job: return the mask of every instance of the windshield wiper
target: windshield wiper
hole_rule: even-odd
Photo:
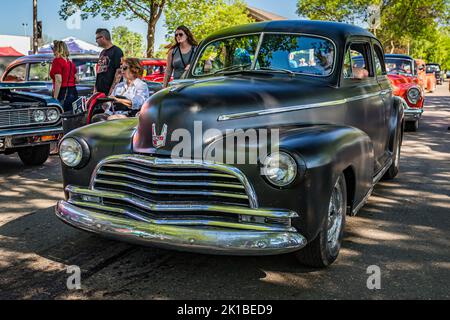
[[[296,73],[292,71],[287,69],[277,68],[262,67],[257,70],[260,70],[267,71],[280,72],[288,74],[295,77]]]
[[[212,74],[215,75],[219,73],[231,72],[240,71],[244,71],[244,68],[250,67],[253,64],[249,63],[247,64],[243,64],[230,66],[216,71]],[[241,69],[239,70],[234,70],[236,69]]]

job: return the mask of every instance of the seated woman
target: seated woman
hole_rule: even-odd
[[[101,121],[112,120],[136,116],[145,102],[149,97],[149,90],[147,84],[141,80],[144,70],[139,60],[135,58],[127,58],[123,60],[121,68],[121,76],[123,77],[123,81],[117,84],[109,98],[113,99],[113,102],[106,108],[105,113],[94,116],[92,122],[97,122]]]

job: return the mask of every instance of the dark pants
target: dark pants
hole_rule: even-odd
[[[62,105],[64,110],[64,112],[73,112],[73,109],[72,104],[78,99],[78,95],[76,87],[62,87],[60,91],[58,98],[58,99]]]

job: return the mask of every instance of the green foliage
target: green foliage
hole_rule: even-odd
[[[248,15],[245,2],[238,0],[233,0],[229,1],[221,0],[177,0],[168,2],[164,12],[166,17],[166,24],[169,33],[167,37],[168,41],[174,41],[173,36],[177,27],[181,25],[187,26],[192,32],[197,40],[201,41],[210,34],[224,28],[252,22],[254,21]]]
[[[332,0],[298,0],[297,13],[301,16],[317,20],[328,20],[351,23],[360,25],[368,21],[368,7],[372,5],[379,5],[381,14],[381,28],[376,31],[376,35],[383,43],[387,52],[394,53],[409,53],[416,57],[421,57],[428,61],[436,61],[446,65],[450,65],[450,57],[448,53],[450,39],[448,30],[441,28],[450,24],[450,0],[346,0],[342,1]]]
[[[130,31],[126,26],[122,26],[112,28],[112,34],[113,42],[123,50],[125,57],[143,58],[144,56],[143,42],[142,35],[138,33]]]
[[[82,18],[86,19],[90,16],[94,17],[99,16],[106,20],[117,18],[123,16],[131,20],[134,19],[139,19],[145,22],[148,28],[147,37],[147,57],[153,56],[153,49],[154,45],[156,24],[160,18],[164,7],[166,3],[166,0],[63,0],[59,13],[62,19],[66,19],[75,13],[78,8],[82,11]]]

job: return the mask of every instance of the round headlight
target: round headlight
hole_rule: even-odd
[[[269,181],[271,183],[277,187],[285,187],[293,183],[297,176],[298,171],[298,167],[297,163],[293,157],[288,154],[283,152],[278,152],[280,153],[275,153],[267,157],[264,161],[263,174]]]
[[[407,94],[408,99],[410,103],[415,104],[419,101],[420,95],[420,90],[417,88],[410,88]]]
[[[47,111],[47,119],[52,122],[57,121],[59,117],[59,112],[55,109],[51,109]]]
[[[45,122],[46,118],[46,115],[44,111],[42,110],[35,110],[32,115],[34,122]]]
[[[83,149],[80,143],[76,140],[72,138],[67,138],[61,142],[60,147],[60,157],[62,161],[66,166],[70,167],[74,167],[78,166],[81,162],[83,158]]]

